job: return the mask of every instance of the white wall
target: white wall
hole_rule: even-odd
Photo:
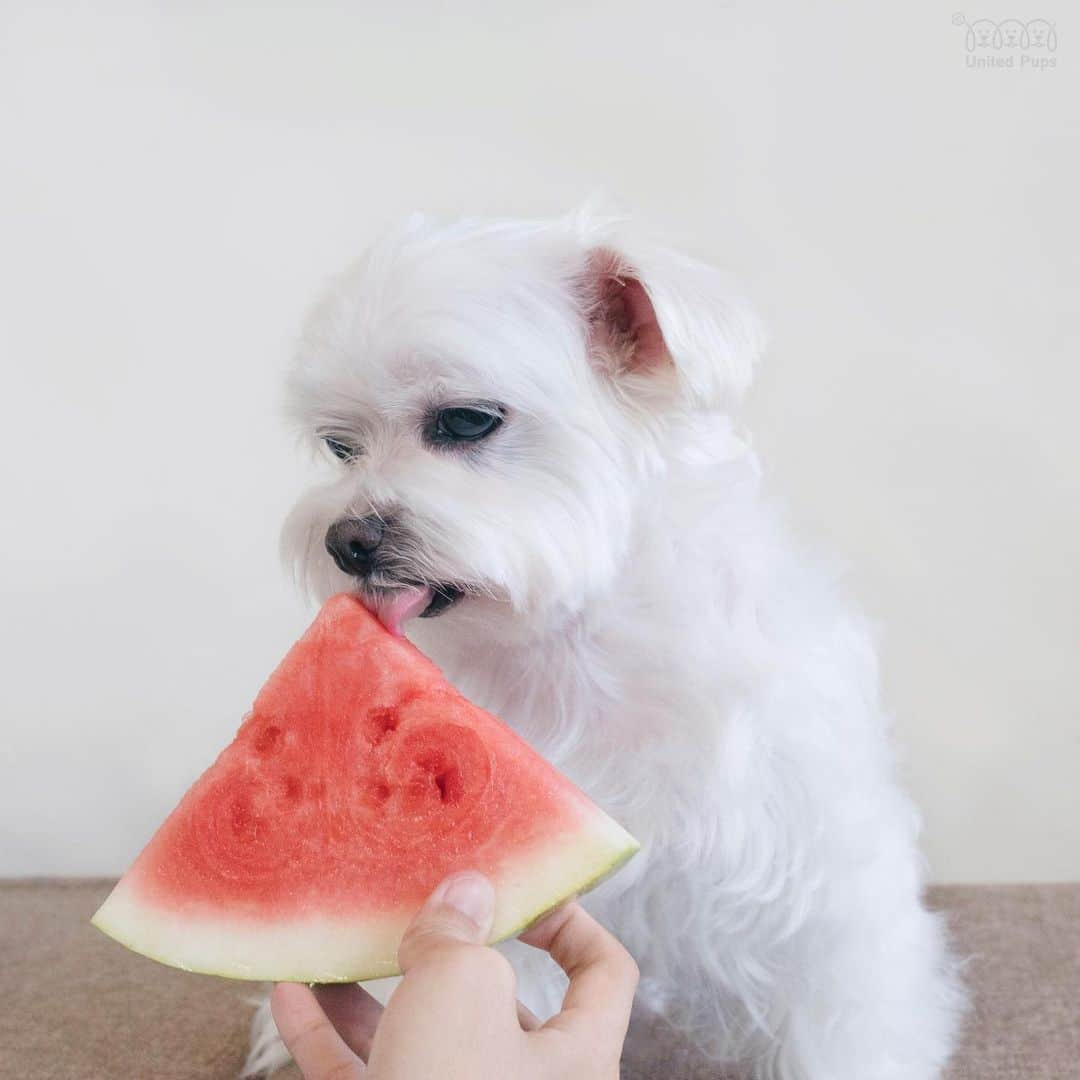
[[[1055,69],[972,69],[948,7],[922,0],[904,4],[761,2],[510,4],[305,5],[76,4],[0,2],[0,464],[4,521],[0,621],[0,874],[117,872],[231,732],[261,680],[307,617],[276,562],[276,531],[304,472],[277,413],[279,376],[300,314],[323,276],[355,253],[377,226],[409,210],[547,214],[600,190],[742,274],[774,326],[774,344],[749,409],[767,465],[799,528],[847,557],[863,602],[884,627],[885,678],[914,789],[927,814],[927,849],[939,880],[1080,878],[1080,714],[1077,687],[1080,436],[1077,429],[1079,20],[1061,3]],[[1019,0],[991,16],[1058,16]]]

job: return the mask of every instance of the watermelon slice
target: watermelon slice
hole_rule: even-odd
[[[413,645],[389,632],[351,595],[332,598],[264,686],[233,741],[183,798],[97,912],[92,923],[130,949],[174,967],[243,979],[342,983],[397,974],[396,951],[405,927],[431,889],[450,872],[470,867],[486,873],[496,886],[496,910],[492,941],[512,936],[564,898],[588,889],[627,860],[639,848],[635,840],[501,722],[463,698]]]

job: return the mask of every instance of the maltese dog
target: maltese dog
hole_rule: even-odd
[[[289,387],[290,411],[327,459],[328,479],[303,496],[285,527],[284,549],[315,596],[354,589],[392,631],[407,633],[468,697],[502,718],[642,841],[641,854],[584,902],[631,950],[643,974],[626,1059],[635,1059],[635,1033],[665,1024],[720,1072],[761,1080],[926,1080],[939,1076],[953,1043],[964,997],[940,918],[923,907],[918,813],[898,785],[870,632],[828,572],[796,549],[762,494],[759,463],[732,418],[763,343],[759,324],[715,269],[629,234],[624,223],[582,212],[557,220],[436,224],[418,217],[379,241],[332,285],[306,324]],[[539,1014],[557,1010],[564,984],[547,957],[511,945],[523,1001]],[[264,1005],[257,1016],[250,1072],[273,1067],[285,1058]]]

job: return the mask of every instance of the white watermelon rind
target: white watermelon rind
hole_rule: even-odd
[[[244,920],[203,910],[189,912],[168,910],[141,897],[137,886],[123,878],[90,921],[96,928],[133,951],[161,963],[181,970],[240,980],[321,983],[361,982],[400,974],[395,952],[414,911],[403,911],[381,918],[367,916],[337,921],[332,919]],[[613,820],[598,811],[595,819],[585,822],[577,831],[552,838],[544,846],[516,859],[505,859],[493,879],[496,891],[496,909],[490,944],[515,936],[568,898],[590,891],[626,863],[640,849],[637,841]]]

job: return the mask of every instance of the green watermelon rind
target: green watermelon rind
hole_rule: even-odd
[[[584,895],[596,888],[622,868],[640,849],[640,844],[631,837],[632,844],[615,856],[611,863],[577,888],[537,911],[511,930],[502,934],[488,943],[492,945],[518,936],[568,901]]]
[[[329,968],[299,970],[269,966],[255,968],[221,967],[199,963],[189,964],[150,943],[154,935],[140,932],[139,901],[120,901],[121,909],[116,918],[110,910],[117,906],[119,886],[105,901],[90,921],[97,929],[133,951],[159,963],[189,972],[245,981],[283,981],[327,984],[362,982],[401,974],[395,961],[380,961],[375,968],[361,967],[335,971]],[[640,844],[611,819],[605,819],[599,826],[604,833],[605,861],[596,860],[588,875],[563,886],[554,895],[548,894],[532,909],[516,916],[509,928],[499,928],[488,944],[494,944],[515,937],[571,898],[587,893],[616,872],[638,852]],[[167,917],[167,912],[153,912],[155,918]],[[183,924],[183,916],[176,915],[176,923]],[[618,847],[611,843],[618,836]],[[288,934],[287,926],[280,932]],[[152,912],[153,905],[145,905]]]

